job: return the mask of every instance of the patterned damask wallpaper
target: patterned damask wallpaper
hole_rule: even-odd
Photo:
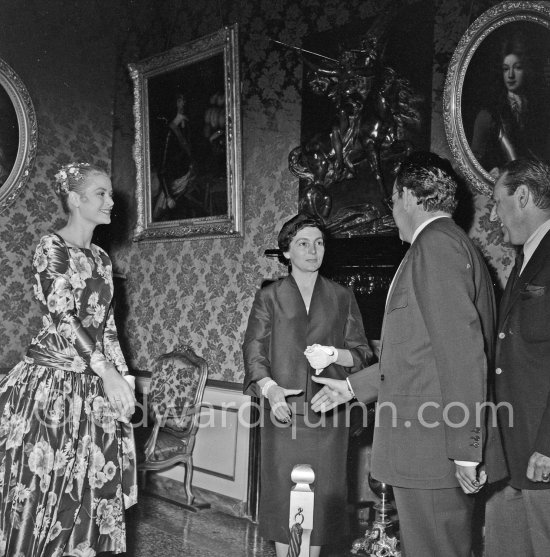
[[[264,249],[276,246],[276,233],[282,223],[297,211],[297,181],[287,169],[288,151],[298,144],[300,131],[301,66],[295,53],[274,47],[269,37],[299,46],[306,35],[375,15],[389,6],[389,2],[354,0],[258,0],[253,2],[206,0],[188,5],[180,12],[164,9],[169,4],[143,3],[138,7],[129,2],[118,18],[118,59],[115,96],[114,131],[103,104],[96,104],[97,114],[62,99],[54,108],[44,105],[39,115],[41,138],[37,167],[31,180],[33,193],[26,192],[13,209],[0,217],[0,273],[8,281],[0,286],[0,341],[3,346],[3,365],[12,365],[19,359],[35,325],[29,284],[31,248],[41,232],[50,228],[51,213],[58,215],[49,189],[54,161],[77,156],[84,136],[96,160],[109,160],[111,132],[113,181],[123,209],[118,209],[125,225],[112,228],[110,250],[117,270],[125,274],[128,314],[124,326],[126,355],[133,368],[150,369],[156,356],[182,342],[188,343],[210,363],[210,378],[239,383],[243,373],[240,347],[254,293],[264,278],[285,274],[285,268],[263,256]],[[245,235],[243,239],[190,240],[166,243],[137,244],[127,240],[135,209],[133,195],[135,177],[131,153],[133,138],[132,93],[125,65],[214,31],[237,20],[240,27],[243,88],[243,143]],[[438,153],[448,153],[441,117],[441,98],[446,64],[457,42],[468,25],[469,9],[461,2],[438,0],[436,4],[432,146]],[[498,231],[488,220],[488,200],[476,195],[476,215],[472,233],[503,280],[511,255],[500,246]],[[71,79],[80,80],[77,72]]]

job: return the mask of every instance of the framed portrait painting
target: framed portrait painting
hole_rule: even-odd
[[[243,228],[242,196],[240,89],[237,24],[210,35],[129,66],[134,85],[135,146],[134,151],[137,173],[137,200],[138,220],[134,235],[135,241],[162,241],[210,237],[240,236]]]
[[[498,4],[481,15],[469,28],[458,44],[449,66],[444,93],[444,115],[447,138],[454,158],[462,173],[477,191],[490,196],[496,178],[505,162],[522,157],[531,157],[550,160],[550,4],[541,1],[523,2],[506,1]]]
[[[0,209],[0,213],[7,209],[21,192],[30,174],[36,153],[37,143],[37,128],[36,117],[32,101],[24,84],[12,68],[4,61],[0,59]]]

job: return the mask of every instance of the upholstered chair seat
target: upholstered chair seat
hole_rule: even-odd
[[[153,452],[148,459],[149,464],[159,463],[164,468],[167,460],[178,456],[187,449],[188,442],[188,438],[178,438],[178,436],[166,431],[160,430],[153,448]]]

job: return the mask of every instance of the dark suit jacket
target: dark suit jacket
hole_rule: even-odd
[[[354,363],[353,368],[345,368],[334,363],[323,371],[322,376],[343,379],[351,372],[357,371],[367,365],[372,353],[364,333],[362,318],[353,293],[348,289],[328,279],[318,275],[314,288],[308,314],[294,277],[290,276],[264,287],[257,292],[250,315],[243,345],[245,370],[244,387],[245,394],[260,396],[256,382],[266,377],[271,377],[282,387],[290,389],[303,389],[303,395],[288,397],[287,402],[294,403],[296,413],[304,414],[303,404],[310,401],[320,387],[310,380],[314,372],[304,354],[306,347],[316,343],[350,350]]]
[[[454,459],[481,462],[484,439],[484,420],[478,407],[486,398],[486,384],[495,324],[495,309],[492,283],[483,259],[466,234],[448,217],[433,221],[422,230],[407,253],[398,271],[386,305],[382,333],[380,363],[349,377],[358,400],[368,401],[374,398],[378,387],[377,423],[375,428],[372,461],[372,475],[377,479],[395,486],[425,489],[456,487]]]
[[[518,489],[550,489],[549,483],[531,482],[526,476],[528,461],[534,450],[550,457],[550,231],[544,237],[512,289],[513,275],[509,279],[500,307],[498,334],[496,349],[496,396],[499,403],[511,403],[513,410],[513,422],[508,421],[509,412],[504,408],[498,409],[505,452],[509,468],[511,485]]]

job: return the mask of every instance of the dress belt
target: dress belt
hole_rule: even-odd
[[[31,345],[28,349],[25,358],[26,363],[33,363],[45,367],[50,367],[80,374],[95,375],[87,362],[78,356],[77,360],[81,367],[75,366],[75,357],[62,352],[41,350],[35,345]]]

